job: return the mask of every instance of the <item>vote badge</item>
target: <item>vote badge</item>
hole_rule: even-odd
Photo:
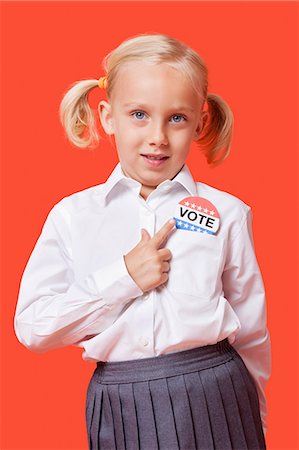
[[[174,218],[176,221],[176,227],[183,230],[210,234],[215,235],[220,225],[220,217],[218,212],[214,205],[211,202],[204,198],[198,197],[186,197],[177,204]]]

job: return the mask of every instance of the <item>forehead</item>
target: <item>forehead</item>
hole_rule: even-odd
[[[165,102],[179,103],[183,102],[195,106],[198,104],[198,96],[194,89],[188,76],[165,63],[155,64],[151,64],[144,62],[130,62],[125,64],[119,69],[113,91],[113,99],[118,103],[123,105],[127,103],[143,103],[156,101]]]

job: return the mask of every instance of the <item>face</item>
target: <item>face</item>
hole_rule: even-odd
[[[180,170],[184,164],[189,153],[191,141],[198,138],[201,126],[200,100],[186,77],[181,73],[165,64],[153,65],[131,62],[121,68],[119,73],[109,102],[101,101],[99,105],[99,110],[101,122],[106,133],[114,135],[117,152],[122,169],[127,176],[136,180],[142,184],[141,195],[145,198],[162,182],[167,179],[172,179]]]

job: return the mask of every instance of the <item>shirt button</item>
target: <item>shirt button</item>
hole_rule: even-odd
[[[149,294],[144,294],[143,297],[144,300],[147,300],[149,298]]]
[[[148,346],[149,342],[148,338],[143,336],[143,337],[140,338],[140,341],[143,346]]]
[[[148,210],[147,211],[146,209],[145,214],[148,216],[152,215],[152,211]]]

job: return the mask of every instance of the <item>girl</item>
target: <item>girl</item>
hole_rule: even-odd
[[[98,111],[102,127],[114,139],[119,161],[106,182],[66,197],[57,203],[50,212],[23,275],[15,317],[15,331],[20,342],[33,351],[40,352],[69,345],[83,347],[83,360],[97,363],[87,389],[86,418],[89,449],[118,450],[264,449],[267,411],[264,389],[270,374],[270,339],[266,324],[266,306],[263,283],[254,252],[250,207],[236,197],[194,180],[185,162],[193,139],[198,142],[209,163],[215,165],[226,159],[231,146],[233,119],[232,111],[220,96],[208,92],[207,68],[200,55],[180,41],[161,34],[144,34],[126,40],[103,60],[106,75],[97,80],[84,80],[75,83],[63,97],[60,108],[60,116],[68,138],[75,145],[82,148],[97,144],[99,139],[92,110],[87,101],[88,93],[98,85],[108,97],[99,103]]]

